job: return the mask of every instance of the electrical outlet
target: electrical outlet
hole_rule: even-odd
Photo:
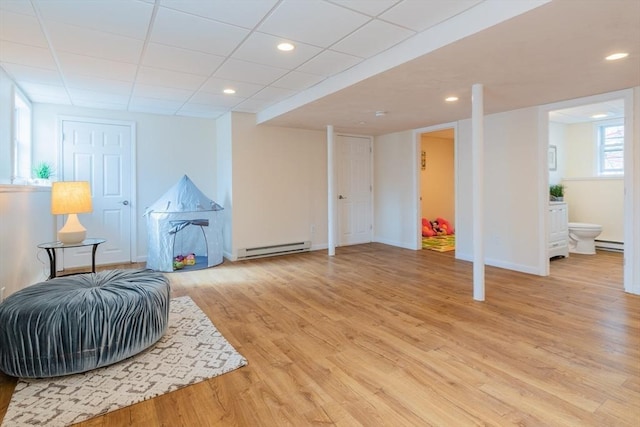
[[[2,303],[4,299],[4,297],[5,287],[1,287],[3,288],[0,288],[0,303]]]
[[[315,226],[313,223],[310,228],[310,229],[312,236],[315,232]]]

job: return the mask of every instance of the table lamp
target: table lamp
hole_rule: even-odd
[[[92,200],[89,181],[59,181],[52,183],[51,198],[52,196],[51,213],[55,215],[68,215],[66,222],[61,230],[59,230],[57,235],[59,241],[65,244],[73,244],[82,242],[86,236],[86,230],[79,221],[77,214],[82,213],[88,213],[92,212]]]

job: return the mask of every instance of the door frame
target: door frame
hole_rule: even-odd
[[[340,142],[339,137],[351,137],[367,139],[369,142],[369,162],[370,192],[369,211],[371,226],[369,230],[369,242],[373,242],[374,231],[375,227],[374,216],[374,176],[373,137],[368,135],[360,135],[341,132],[334,132],[334,138],[336,146],[335,153],[335,165],[339,167],[340,161],[338,158],[340,151],[337,147]],[[336,247],[342,246],[340,242],[341,223],[340,222],[340,208],[336,202],[334,210],[335,210],[334,214],[336,228],[335,232],[336,240],[335,238]],[[334,193],[334,197],[338,197],[337,190],[339,186],[338,178],[340,178],[340,174],[336,166],[334,169],[335,186]]]
[[[458,152],[458,122],[450,122],[417,129],[413,129],[413,166],[412,171],[414,178],[414,200],[413,211],[415,216],[413,221],[415,229],[413,234],[416,236],[415,245],[412,249],[418,250],[422,250],[422,216],[420,198],[422,193],[421,182],[421,168],[420,164],[421,158],[421,140],[422,134],[448,129],[453,129],[454,135],[454,210],[454,223],[459,224],[458,203],[458,180],[457,165],[459,157]],[[456,259],[458,251],[456,247],[455,255]]]
[[[58,148],[58,163],[63,172],[63,136],[63,121],[74,121],[78,122],[125,126],[129,127],[131,141],[130,148],[131,168],[129,177],[131,198],[130,199],[130,235],[129,239],[130,253],[130,258],[129,262],[137,262],[138,258],[137,253],[137,195],[136,190],[137,186],[136,179],[137,174],[136,147],[136,121],[131,121],[117,120],[79,116],[59,115],[57,120]],[[63,216],[57,216],[57,229],[63,226]],[[59,265],[64,265],[63,257]],[[64,179],[63,175],[58,177]]]
[[[538,244],[539,248],[540,263],[543,275],[547,276],[550,272],[550,263],[548,255],[548,240],[549,220],[546,214],[548,199],[549,174],[547,158],[549,142],[549,122],[548,115],[550,111],[619,99],[624,101],[625,118],[624,123],[625,130],[624,145],[624,186],[625,190],[624,199],[624,250],[623,285],[626,292],[640,294],[640,188],[634,184],[640,174],[640,145],[636,142],[640,140],[640,129],[633,124],[637,119],[634,113],[634,89],[626,89],[618,91],[548,104],[541,106],[539,110],[539,162],[543,165],[539,183],[539,217],[543,225]]]

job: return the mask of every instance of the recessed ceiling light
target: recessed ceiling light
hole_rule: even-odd
[[[620,53],[615,53],[608,56],[605,59],[609,61],[612,61],[625,58],[629,56],[629,54],[625,52],[618,52]]]
[[[231,88],[227,88],[223,90],[223,93],[228,94],[234,94],[237,92],[233,89]]]
[[[282,51],[291,51],[295,49],[295,47],[293,44],[286,42],[278,44],[277,48]]]
[[[454,102],[458,100],[459,98],[455,96],[450,96],[444,99],[446,100],[444,101],[449,102]]]
[[[386,115],[388,113],[385,111],[376,111],[375,114],[376,117],[381,117]]]
[[[599,113],[591,116],[591,118],[596,119],[604,118],[608,116],[608,114],[606,113]]]

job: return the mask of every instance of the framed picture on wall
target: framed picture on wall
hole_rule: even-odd
[[[557,169],[557,148],[554,144],[549,146],[548,157],[548,167],[550,171],[556,171]]]

